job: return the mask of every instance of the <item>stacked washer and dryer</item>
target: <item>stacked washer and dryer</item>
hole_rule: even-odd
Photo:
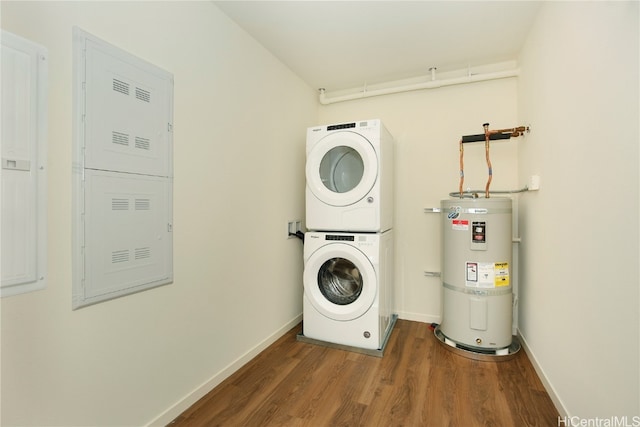
[[[382,351],[395,322],[393,280],[394,272],[393,209],[393,185],[394,140],[379,119],[312,127],[308,129],[306,144],[306,226],[308,230],[304,240],[304,255],[303,338],[355,348]]]

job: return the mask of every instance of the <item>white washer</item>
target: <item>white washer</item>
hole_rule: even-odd
[[[393,324],[393,231],[389,230],[383,233],[345,233],[305,232],[304,257],[303,335],[307,338],[338,344],[366,349],[382,349],[385,338]]]
[[[392,228],[393,220],[393,139],[379,119],[361,121],[308,128],[306,146],[307,159],[306,164],[306,226],[308,230],[324,231],[380,232]]]

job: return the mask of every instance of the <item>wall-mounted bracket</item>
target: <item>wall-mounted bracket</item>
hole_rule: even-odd
[[[424,276],[429,277],[440,277],[441,275],[441,273],[440,272],[432,271],[424,271]]]

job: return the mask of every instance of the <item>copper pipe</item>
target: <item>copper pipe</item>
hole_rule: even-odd
[[[492,179],[492,167],[489,154],[490,144],[490,138],[491,132],[488,128],[489,124],[485,123],[483,126],[485,131],[485,152],[486,160],[488,168],[488,178],[485,189],[485,198],[490,198],[490,186]],[[494,132],[495,133],[503,133],[501,132]]]
[[[490,157],[490,140],[492,135],[500,134],[500,137],[494,137],[494,139],[505,139],[520,136],[529,131],[529,126],[520,126],[512,128],[492,130],[489,129],[489,123],[483,124],[485,145],[485,155],[488,168],[488,179],[485,188],[485,197],[490,198],[490,185],[492,181],[493,172]],[[463,147],[463,143],[468,142],[481,142],[482,134],[474,135],[463,136],[460,142],[460,170],[459,195],[463,199],[464,168],[463,155],[464,151]]]
[[[528,131],[528,127],[523,126],[519,126],[519,127],[503,129],[491,130],[486,130],[485,128],[485,135],[486,135],[488,131],[489,135],[497,134],[509,134],[511,138],[516,137],[523,135],[525,131]]]
[[[463,157],[464,151],[462,139],[461,139],[459,144],[460,158],[460,173],[459,190],[460,198],[463,198],[463,192],[462,192],[464,180],[464,162]]]
[[[513,137],[522,135],[524,132],[528,130],[528,128],[524,126],[519,126],[519,127],[503,129],[493,130],[488,130],[489,134],[506,133],[511,133]],[[485,134],[487,132],[486,128],[485,130]]]

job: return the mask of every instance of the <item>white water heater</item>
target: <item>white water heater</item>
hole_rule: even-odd
[[[467,348],[472,351],[502,353],[512,344],[512,230],[512,199],[497,197],[493,198],[460,198],[443,200],[441,204],[443,235],[442,283],[443,287],[443,317],[439,329],[448,344]]]

